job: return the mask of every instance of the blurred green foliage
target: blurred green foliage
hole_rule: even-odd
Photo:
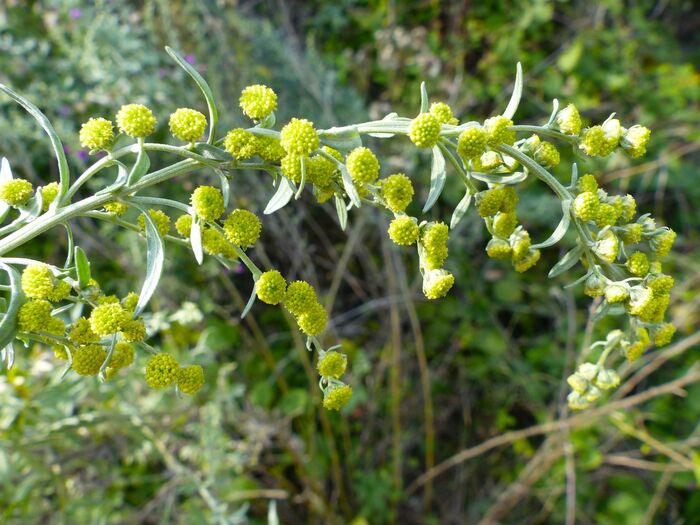
[[[169,250],[168,271],[148,319],[159,346],[205,366],[208,388],[192,401],[142,388],[140,363],[127,375],[105,384],[65,376],[47,350],[31,347],[0,379],[0,520],[4,523],[268,523],[268,499],[278,499],[279,523],[403,523],[492,523],[564,523],[569,472],[561,442],[569,439],[576,477],[576,523],[642,524],[655,494],[662,494],[653,523],[697,523],[700,498],[693,471],[666,471],[667,456],[603,418],[590,427],[514,441],[510,446],[483,454],[435,479],[431,501],[425,488],[407,494],[406,487],[427,468],[426,453],[432,448],[438,461],[498,434],[561,417],[565,376],[588,337],[586,303],[578,290],[564,290],[545,276],[559,255],[546,252],[537,270],[521,276],[484,256],[485,237],[478,217],[467,217],[452,235],[449,264],[457,279],[456,290],[442,302],[421,302],[415,262],[387,244],[385,219],[367,209],[352,215],[347,235],[338,230],[331,207],[301,201],[264,220],[264,243],[254,256],[320,286],[332,308],[333,336],[344,340],[356,395],[350,408],[338,416],[321,411],[313,364],[290,320],[278,309],[256,305],[248,319],[237,318],[252,286],[245,277],[207,264],[198,269],[190,254],[176,248]],[[640,208],[663,218],[680,233],[679,255],[670,263],[681,284],[671,309],[682,339],[698,334],[698,164],[700,145],[700,17],[694,2],[553,1],[413,2],[370,0],[248,2],[231,0],[112,2],[10,0],[0,7],[0,79],[38,104],[51,119],[69,149],[71,166],[79,171],[88,162],[77,141],[78,126],[90,116],[110,116],[124,102],[149,103],[162,122],[178,106],[204,107],[197,91],[162,50],[165,43],[179,49],[206,76],[221,104],[223,129],[242,122],[236,106],[239,89],[251,82],[271,85],[280,96],[279,121],[302,114],[325,126],[380,117],[393,109],[409,116],[418,112],[420,82],[426,79],[431,97],[447,101],[464,120],[498,113],[509,96],[516,61],[527,71],[519,121],[547,119],[550,99],[576,103],[590,121],[603,121],[612,111],[654,129],[649,155],[633,165],[620,157],[584,169],[601,173],[613,188],[639,195]],[[628,421],[697,462],[700,389],[691,386],[685,398],[663,396],[627,412]],[[122,295],[133,287],[143,255],[138,239],[110,227],[80,222],[78,243],[90,252],[108,255],[94,270],[107,290]],[[9,158],[15,172],[37,182],[56,178],[47,145],[33,121],[8,99],[0,100],[1,155]],[[559,208],[543,187],[532,182],[519,206],[527,228],[543,239]],[[427,194],[427,160],[397,144],[381,145],[383,164],[411,173],[421,202]],[[233,199],[260,212],[271,191],[254,173],[233,186]],[[696,361],[691,346],[638,385],[639,391],[678,377]],[[60,259],[65,241],[59,235],[32,247],[44,257]],[[450,183],[434,215],[445,219],[462,195]],[[181,197],[212,175],[204,172],[166,190]],[[619,456],[652,463],[659,471],[610,463]],[[429,378],[433,412],[427,426],[422,378]]]

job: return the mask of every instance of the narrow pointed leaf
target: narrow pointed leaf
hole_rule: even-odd
[[[527,173],[523,172],[516,172],[509,175],[504,175],[475,172],[471,171],[470,175],[474,178],[483,182],[498,184],[517,184],[527,179]]]
[[[362,146],[361,136],[355,126],[348,126],[350,127],[336,128],[331,128],[322,132],[320,136],[321,141],[326,145],[346,154],[358,147]]]
[[[278,180],[277,190],[268,203],[263,213],[266,214],[272,214],[285,206],[292,198],[295,192],[294,185],[286,177],[280,176]]]
[[[129,173],[127,179],[127,184],[132,185],[136,183],[147,173],[150,166],[150,160],[147,153],[143,147],[143,143],[139,143],[138,148],[138,152],[136,160]]]
[[[13,179],[13,177],[10,166],[9,162],[4,156],[0,162],[0,183],[8,181]],[[4,201],[0,201],[0,221],[3,221],[10,209],[10,206]]]
[[[559,102],[557,98],[553,99],[553,109],[549,119],[545,127],[550,127],[554,122],[558,112],[559,108]]]
[[[17,314],[20,306],[24,300],[24,296],[21,286],[21,277],[18,271],[6,264],[0,262],[0,268],[8,274],[10,290],[10,300],[7,308],[0,322],[0,347],[5,347],[13,340],[16,330],[16,326]]]
[[[139,299],[134,312],[134,318],[140,314],[148,303],[156,290],[163,270],[164,258],[164,250],[163,241],[156,225],[147,210],[139,206],[137,206],[142,212],[145,220],[147,248],[147,261],[146,276],[139,295]]]
[[[343,164],[340,168],[344,188],[351,201],[352,204],[357,207],[360,207],[361,203],[360,197],[358,192],[346,168]]]
[[[429,100],[426,85],[424,81],[420,84],[421,99],[421,103],[420,112],[424,113],[428,112],[429,108]]]
[[[339,196],[335,194],[335,205],[337,214],[339,221],[340,226],[343,231],[346,229],[348,215],[347,214],[347,209],[344,200]]]
[[[203,261],[203,251],[201,233],[201,227],[199,222],[196,217],[193,216],[192,219],[190,238],[191,247],[196,260],[199,265],[201,265]]]
[[[87,287],[91,279],[91,274],[90,265],[85,253],[79,246],[76,246],[74,251],[75,267],[77,279],[80,287],[82,289]]]
[[[572,268],[579,260],[583,253],[583,249],[579,244],[577,246],[564,255],[560,261],[552,267],[548,275],[549,278],[553,278]]]
[[[553,245],[560,241],[566,233],[569,227],[571,219],[570,211],[571,205],[571,200],[566,200],[561,203],[563,216],[558,225],[548,239],[538,244],[532,246],[533,249],[539,249],[548,247]]]
[[[518,61],[516,71],[516,77],[511,98],[503,114],[503,116],[509,119],[512,119],[519,105],[521,98],[523,86],[523,78],[522,65]]]
[[[443,154],[438,146],[434,146],[432,150],[433,155],[431,169],[431,180],[429,194],[423,209],[423,213],[427,212],[435,204],[443,190],[446,178],[445,160]]]
[[[37,120],[48,136],[58,162],[59,180],[59,192],[52,206],[55,207],[62,204],[63,197],[69,189],[70,179],[69,169],[62,143],[51,123],[48,119],[34,104],[5,85],[0,83],[0,89],[18,103]]]
[[[176,51],[166,45],[166,50],[171,57],[191,76],[202,92],[205,98],[208,107],[209,115],[209,134],[206,142],[213,145],[216,135],[216,131],[218,123],[218,111],[215,102],[212,90],[204,79],[194,67],[190,64]]]
[[[247,314],[248,314],[254,303],[257,296],[256,291],[257,281],[256,283],[253,287],[251,294],[248,301],[245,306],[244,309],[241,314],[241,319],[245,318]]]
[[[230,186],[229,181],[225,174],[220,170],[216,169],[215,172],[219,176],[224,202],[224,208],[227,209],[230,201]]]
[[[469,208],[472,201],[472,196],[471,192],[467,189],[464,196],[459,203],[455,209],[452,215],[450,223],[450,230],[454,229],[459,223],[463,217],[466,212]]]
[[[300,156],[301,172],[301,179],[297,190],[295,195],[295,199],[299,199],[305,186],[306,182],[307,173],[306,172],[306,161],[304,156]]]

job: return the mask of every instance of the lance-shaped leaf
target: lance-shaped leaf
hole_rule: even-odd
[[[201,226],[199,221],[197,217],[192,216],[192,220],[190,234],[190,242],[193,253],[198,264],[201,265],[203,261],[203,250],[202,243]]]
[[[347,127],[327,129],[320,133],[320,140],[326,145],[346,154],[358,147],[362,146],[362,141],[359,132],[355,126],[349,126]]]
[[[129,173],[127,179],[127,184],[131,186],[139,181],[148,171],[150,167],[150,160],[143,146],[143,139],[140,139],[138,145],[137,144],[138,151],[136,160]]]
[[[340,165],[339,168],[341,172],[342,180],[344,188],[351,201],[352,204],[357,207],[360,207],[361,203],[359,194],[345,165]]]
[[[571,218],[570,210],[572,201],[568,199],[561,202],[562,211],[563,215],[561,220],[549,238],[541,243],[532,246],[533,249],[539,249],[548,247],[553,245],[560,241],[567,231],[570,224]]]
[[[549,278],[553,278],[568,270],[574,266],[579,260],[584,251],[582,245],[578,245],[564,255],[560,261],[555,264],[550,271],[548,275]]]
[[[424,81],[420,84],[421,103],[420,112],[425,114],[429,109],[429,100],[426,85]]]
[[[453,213],[451,218],[450,225],[450,229],[454,229],[459,223],[463,217],[466,212],[469,208],[472,201],[472,196],[471,192],[467,189],[464,196],[458,204]]]
[[[147,248],[147,261],[146,276],[139,295],[139,299],[134,312],[134,319],[140,314],[148,303],[156,290],[163,270],[164,258],[164,251],[163,240],[155,223],[146,209],[137,205],[136,206],[143,214],[145,220]]]
[[[512,119],[519,105],[521,98],[523,86],[523,77],[522,66],[519,61],[516,68],[516,77],[511,98],[503,114],[503,116],[509,119]]]
[[[90,265],[85,253],[79,246],[76,246],[74,252],[74,258],[76,274],[80,288],[83,289],[87,287],[91,279],[91,274]]]
[[[20,307],[24,300],[24,296],[21,286],[21,277],[18,271],[6,264],[0,262],[0,268],[7,273],[9,279],[10,293],[10,300],[6,310],[0,322],[0,347],[5,348],[14,338],[16,330],[17,314]]]
[[[348,215],[347,214],[347,208],[345,203],[341,196],[335,195],[335,205],[337,214],[339,221],[340,226],[343,231],[346,229]]]
[[[45,115],[31,102],[8,87],[0,83],[0,89],[18,103],[37,120],[48,136],[50,140],[53,150],[58,162],[59,180],[59,192],[52,206],[56,207],[62,203],[63,199],[69,188],[70,180],[70,176],[69,169],[62,143],[51,123]]]
[[[295,192],[294,184],[285,177],[280,176],[277,183],[277,189],[264,210],[263,214],[272,214],[285,206],[291,199]]]
[[[438,146],[433,146],[432,151],[431,180],[429,194],[423,209],[423,213],[427,212],[435,204],[443,190],[446,178],[446,169],[444,156]]]
[[[257,279],[256,281],[251,292],[251,294],[241,314],[241,319],[245,318],[247,314],[248,314],[254,303],[257,296],[257,292],[256,288],[257,284]]]
[[[227,177],[224,172],[216,168],[215,171],[218,176],[220,180],[221,189],[223,196],[224,205],[224,209],[228,208],[230,200],[230,186],[229,181]]]
[[[218,111],[214,99],[212,90],[202,76],[177,52],[166,45],[166,50],[171,57],[191,76],[202,92],[206,100],[209,113],[209,134],[206,142],[212,145],[215,139],[218,120]]]

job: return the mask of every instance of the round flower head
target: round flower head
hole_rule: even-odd
[[[595,126],[585,129],[579,143],[579,147],[587,156],[603,156],[602,154],[606,151],[605,138],[605,133],[602,126]]]
[[[260,84],[248,86],[241,92],[239,103],[243,113],[252,119],[258,121],[265,118],[277,108],[277,95],[272,89],[266,86]]]
[[[308,157],[303,155],[291,154],[292,153],[286,155],[281,159],[280,164],[281,173],[287,178],[296,184],[300,184],[302,177],[302,169],[301,165],[303,157],[308,168]]]
[[[632,275],[640,277],[646,275],[649,271],[649,262],[647,257],[645,253],[637,251],[630,255],[626,263],[626,266],[628,270]]]
[[[316,336],[322,333],[326,326],[327,320],[327,315],[323,307],[319,304],[315,303],[305,312],[300,315],[297,319],[298,326],[302,332],[308,335]]]
[[[654,344],[658,347],[667,346],[671,341],[676,331],[676,327],[670,323],[663,323],[652,330],[654,340]]]
[[[128,205],[124,203],[116,201],[106,203],[103,207],[106,211],[115,215],[120,216],[124,214],[128,209]]]
[[[262,273],[255,286],[258,299],[268,304],[275,305],[280,303],[285,298],[286,290],[286,282],[279,271],[273,270]]]
[[[245,160],[250,158],[257,154],[260,143],[257,137],[251,133],[241,128],[237,128],[229,131],[224,139],[224,149],[235,158],[238,160]]]
[[[170,230],[170,217],[161,210],[149,209],[148,212],[156,227],[159,233],[162,237],[168,234]],[[141,230],[145,231],[145,219],[142,213],[137,220],[138,225],[141,229]]]
[[[223,225],[224,233],[227,239],[234,244],[243,248],[251,246],[258,240],[261,232],[261,223],[257,216],[248,210],[240,209],[235,209],[226,219]]]
[[[215,187],[209,186],[200,186],[191,194],[191,204],[197,216],[209,222],[214,221],[223,215],[224,211],[224,199],[221,190]]]
[[[423,259],[427,270],[439,269],[442,266],[448,255],[447,240],[448,242],[448,226],[443,223],[439,222],[429,224],[423,229],[420,242],[421,248],[424,255]]]
[[[70,284],[65,281],[57,280],[53,289],[47,298],[50,302],[59,302],[63,300],[70,295],[72,288]]]
[[[317,302],[316,292],[310,284],[304,281],[293,281],[287,288],[284,300],[284,305],[289,312],[296,316],[299,316],[311,310]]]
[[[388,230],[389,237],[395,244],[407,246],[412,245],[417,241],[419,234],[419,228],[415,220],[411,217],[403,215],[397,217],[391,221]]]
[[[508,238],[514,231],[517,225],[517,215],[513,212],[510,213],[498,212],[493,219],[492,227],[495,234],[503,238]]]
[[[665,228],[662,232],[656,235],[651,239],[650,243],[653,253],[658,257],[662,258],[667,256],[670,252],[675,242],[677,235],[673,229]]]
[[[237,254],[235,250],[227,240],[226,237],[216,230],[211,228],[207,228],[202,231],[202,246],[206,252],[212,255],[219,255],[231,259],[237,259]]]
[[[139,300],[139,294],[133,292],[129,292],[121,301],[122,305],[126,311],[132,314],[135,310]]]
[[[177,374],[177,386],[180,391],[181,392],[188,395],[194,395],[201,389],[204,384],[204,373],[203,368],[199,365],[191,365],[189,366],[180,368]]]
[[[609,303],[613,304],[618,303],[622,303],[628,300],[629,296],[629,287],[623,283],[615,283],[605,288],[605,298]]]
[[[484,129],[487,135],[487,143],[491,146],[498,146],[502,144],[511,145],[515,142],[516,132],[508,129],[508,128],[513,126],[513,121],[503,116],[497,116],[487,119],[484,123]]]
[[[503,202],[504,194],[503,189],[499,188],[495,188],[480,192],[477,197],[477,209],[481,217],[492,217],[499,211]]]
[[[615,370],[609,369],[601,369],[596,378],[595,382],[596,386],[602,390],[606,391],[614,389],[620,384],[621,378]]]
[[[329,188],[332,184],[334,178],[338,172],[336,165],[332,161],[321,155],[315,155],[305,162],[307,181],[321,188]]]
[[[570,135],[577,135],[580,133],[582,124],[579,112],[574,104],[569,104],[557,114],[556,121],[558,127],[561,132]]]
[[[487,144],[487,135],[483,128],[479,126],[473,126],[465,129],[460,135],[458,140],[457,149],[458,154],[465,160],[471,160],[480,157],[485,151]]]
[[[99,336],[93,332],[89,321],[84,316],[75,321],[68,333],[68,337],[72,343],[81,345],[85,344],[94,343],[99,341]]]
[[[82,376],[93,376],[98,373],[108,354],[102,346],[93,344],[76,349],[73,353],[72,369],[78,374]]]
[[[54,290],[54,286],[55,280],[53,274],[47,265],[43,264],[33,264],[26,267],[22,273],[21,280],[21,286],[24,293],[28,298],[35,299],[48,299]]]
[[[281,143],[279,139],[273,137],[263,136],[259,136],[257,139],[257,154],[264,160],[268,162],[279,162],[287,153],[281,145]]]
[[[300,155],[308,155],[314,151],[319,147],[319,139],[312,122],[305,119],[292,118],[291,121],[282,128],[280,141],[282,146],[288,153],[292,153]]]
[[[79,134],[79,139],[82,146],[90,150],[108,150],[112,145],[114,140],[113,123],[109,120],[102,118],[90,118],[88,121],[82,124]]]
[[[146,106],[139,104],[128,104],[121,107],[116,116],[117,125],[120,131],[134,138],[142,138],[150,134],[155,130],[156,124],[156,119],[151,110]]]
[[[594,176],[590,174],[584,174],[577,182],[577,188],[579,192],[591,192],[596,193],[598,189],[598,184]]]
[[[185,238],[189,238],[191,233],[192,221],[192,216],[188,214],[183,214],[176,220],[175,225],[176,230],[178,234]]]
[[[414,190],[410,180],[404,173],[397,173],[387,177],[381,181],[381,194],[390,210],[396,213],[404,211],[411,201],[414,194]]]
[[[647,281],[647,286],[652,289],[654,296],[659,296],[666,295],[670,293],[675,283],[673,277],[663,274],[659,274],[654,276]]]
[[[347,157],[346,162],[347,169],[353,181],[363,184],[372,184],[378,177],[380,168],[378,159],[370,149],[365,147],[357,147],[350,152]]]
[[[590,221],[596,218],[599,205],[600,205],[599,198],[596,192],[590,191],[585,191],[578,194],[574,200],[573,205],[573,210],[576,216],[585,221]]]
[[[194,142],[202,138],[207,125],[207,121],[205,115],[196,110],[188,108],[178,108],[175,112],[170,115],[169,122],[169,127],[171,132],[175,137],[187,142]]]
[[[569,408],[575,411],[584,410],[590,407],[591,403],[586,400],[585,396],[575,391],[571,391],[567,397],[567,404]]]
[[[109,365],[111,367],[115,369],[120,369],[131,365],[134,360],[134,349],[132,345],[122,341],[116,343]]]
[[[59,190],[59,186],[57,182],[52,182],[41,188],[40,190],[42,201],[42,212],[46,212],[51,204],[56,198],[58,195]]]
[[[604,142],[600,156],[606,156],[613,152],[617,147],[622,136],[622,131],[623,129],[619,120],[617,119],[609,119],[601,126],[604,134]]]
[[[540,250],[536,249],[529,248],[524,254],[517,258],[513,260],[513,267],[517,272],[522,273],[528,270],[536,265],[540,258],[541,254]]]
[[[486,250],[488,256],[492,258],[499,259],[509,259],[512,254],[512,248],[509,242],[503,239],[492,238],[487,245]]]
[[[163,388],[172,385],[176,382],[180,368],[178,362],[172,355],[165,353],[157,353],[150,358],[146,366],[145,373],[145,377],[148,385],[152,388]]]
[[[343,375],[346,369],[347,363],[347,355],[335,351],[326,352],[319,360],[317,366],[317,370],[322,377],[331,377],[337,379]]]
[[[655,305],[655,298],[653,292],[650,288],[639,286],[634,286],[630,292],[630,298],[627,309],[630,314],[642,318],[646,318],[654,313]]]
[[[441,124],[445,124],[456,125],[459,123],[458,119],[454,118],[452,110],[449,105],[443,102],[436,102],[431,104],[429,111],[432,115],[436,117]]]
[[[600,203],[596,210],[595,216],[595,220],[596,224],[599,228],[606,226],[610,226],[614,225],[617,221],[621,212],[621,209],[616,209],[614,205],[607,203]]]
[[[639,243],[642,238],[643,228],[641,224],[635,223],[631,223],[633,224],[628,224],[618,230],[619,236],[622,241],[626,244],[632,244]]]
[[[29,181],[22,179],[13,179],[0,183],[0,199],[11,206],[20,206],[26,203],[31,197],[33,193],[33,186]]]
[[[120,331],[130,318],[120,303],[105,303],[94,308],[89,319],[91,328],[93,332],[100,336],[104,336],[114,334]]]
[[[35,332],[44,331],[51,319],[51,312],[52,308],[50,303],[45,300],[32,300],[21,306],[18,313],[18,326],[20,331],[27,332]]]
[[[624,132],[621,142],[621,145],[626,152],[633,158],[637,158],[644,155],[646,152],[646,147],[652,132],[646,127],[639,125],[635,125]]]
[[[423,293],[427,298],[432,300],[441,298],[447,295],[447,294],[452,287],[455,280],[453,275],[449,272],[443,269],[436,269],[426,272],[423,282]]]
[[[629,222],[633,219],[636,214],[636,201],[633,196],[628,194],[622,197],[622,211],[620,219],[625,223]]]
[[[535,149],[534,156],[536,161],[543,166],[547,168],[552,168],[557,166],[560,161],[560,154],[554,144],[544,141]]]
[[[512,234],[509,239],[511,247],[513,251],[512,255],[514,260],[522,259],[529,251],[531,244],[531,239],[529,234],[526,230],[519,228]]]
[[[412,121],[408,131],[410,140],[417,146],[423,148],[431,148],[437,144],[441,128],[440,120],[433,113],[421,113]]]
[[[593,250],[599,258],[609,263],[613,263],[617,257],[619,249],[619,241],[615,234],[610,229],[598,238],[593,248]]]
[[[142,320],[133,319],[127,321],[122,327],[120,334],[125,342],[140,342],[146,339],[147,334],[145,326]]]
[[[352,388],[347,385],[332,385],[324,392],[323,407],[329,410],[339,410],[350,402],[352,398]]]
[[[519,200],[519,197],[515,189],[511,186],[506,186],[501,189],[503,195],[503,199],[500,206],[499,211],[506,213],[513,213],[516,211],[516,207]]]

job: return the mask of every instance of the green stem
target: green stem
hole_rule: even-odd
[[[468,174],[464,170],[452,153],[447,147],[445,143],[441,141],[438,144],[438,146],[443,153],[447,158],[450,163],[456,171],[472,195],[478,193],[478,189],[473,182]]]
[[[508,128],[509,129],[518,132],[529,132],[550,137],[572,144],[578,144],[578,137],[573,135],[567,135],[552,129],[540,126],[526,125],[515,125]]]

